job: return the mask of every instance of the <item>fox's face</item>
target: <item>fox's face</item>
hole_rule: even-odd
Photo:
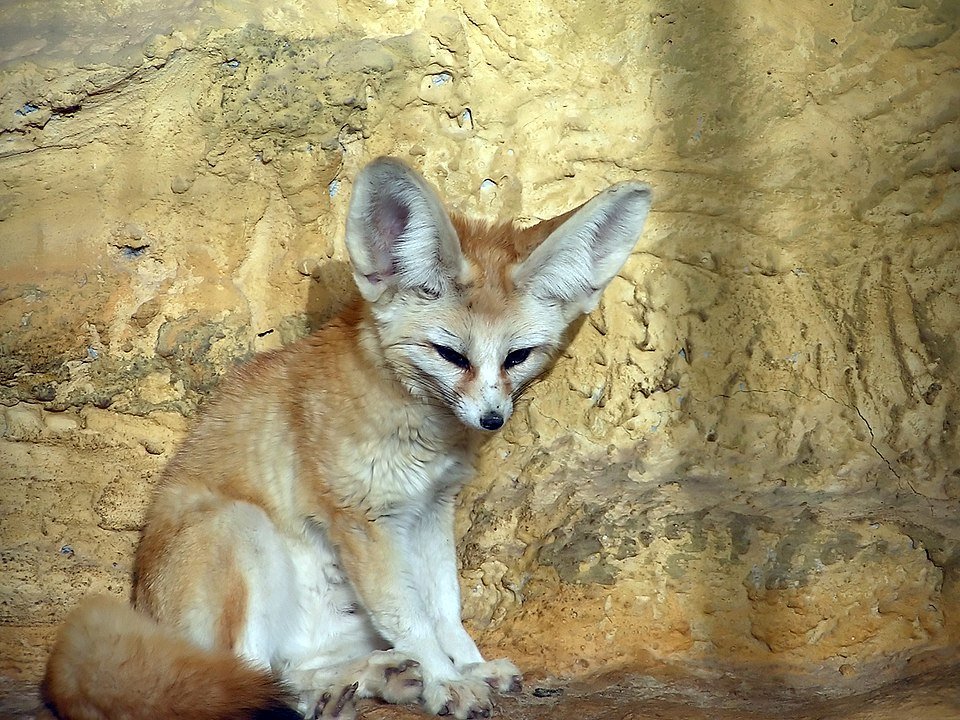
[[[557,311],[539,306],[519,293],[482,302],[475,297],[477,288],[469,287],[435,298],[416,293],[393,297],[388,313],[376,313],[385,358],[401,381],[417,396],[441,400],[468,427],[490,431],[499,430],[513,412],[515,402],[530,383],[547,367],[562,339],[566,324]]]
[[[382,158],[365,167],[357,179],[351,201],[346,238],[358,287],[373,311],[384,360],[413,395],[446,406],[469,428],[491,431],[500,429],[512,413],[518,396],[547,368],[561,345],[566,328],[578,315],[593,310],[604,288],[620,269],[640,233],[650,205],[651,190],[644,184],[623,184],[612,187],[575,211],[521,231],[511,225],[485,226],[449,216],[433,189],[415,172],[397,160]]]

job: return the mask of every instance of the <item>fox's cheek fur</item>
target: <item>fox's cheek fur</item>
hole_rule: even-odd
[[[433,352],[417,351],[404,356],[402,360],[402,372],[398,372],[404,383],[413,394],[439,401],[443,405],[452,409],[458,401],[459,395],[456,389],[456,385],[459,379],[459,372],[443,360],[433,357]]]

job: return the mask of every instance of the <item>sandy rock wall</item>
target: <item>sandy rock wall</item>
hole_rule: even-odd
[[[535,387],[506,430],[484,448],[478,480],[464,492],[459,521],[466,618],[484,645],[508,653],[531,672],[576,675],[615,669],[762,669],[770,676],[842,690],[875,682],[924,649],[960,646],[960,69],[960,11],[952,2],[734,3],[505,2],[277,3],[151,3],[14,3],[0,21],[0,395],[2,403],[0,673],[35,680],[54,624],[85,591],[126,592],[137,528],[155,476],[224,369],[259,350],[279,346],[325,321],[351,292],[341,232],[352,176],[372,156],[397,154],[421,169],[462,213],[529,221],[563,212],[618,179],[645,178],[658,188],[655,210],[636,252],[547,379]]]

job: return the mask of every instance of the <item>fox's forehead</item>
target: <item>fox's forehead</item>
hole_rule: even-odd
[[[542,238],[527,230],[518,229],[512,221],[489,223],[452,215],[451,220],[457,233],[461,250],[470,267],[469,286],[479,309],[486,307],[489,300],[507,296],[514,290],[511,274],[512,268],[525,259]]]
[[[489,222],[451,214],[451,221],[457,233],[461,248],[465,257],[484,265],[505,265],[515,263],[525,258],[536,243],[531,243],[528,232],[517,228],[512,220]]]
[[[499,293],[485,285],[464,287],[461,292],[436,300],[429,322],[442,339],[443,344],[451,344],[472,352],[488,352],[499,356],[502,352],[519,347],[554,345],[563,327],[548,309],[517,293]]]
[[[541,228],[518,229],[512,221],[492,223],[452,216],[451,220],[457,233],[462,254],[467,266],[467,273],[459,278],[460,282],[456,292],[445,295],[433,301],[432,311],[423,319],[434,326],[434,332],[476,349],[484,348],[499,353],[506,347],[521,344],[528,346],[554,343],[556,334],[562,330],[547,309],[515,287],[512,271],[545,238]]]

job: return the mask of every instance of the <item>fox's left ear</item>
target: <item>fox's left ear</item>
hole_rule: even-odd
[[[513,279],[516,286],[543,300],[562,303],[568,323],[581,313],[589,313],[595,308],[604,289],[622,267],[641,233],[652,202],[652,188],[644,183],[620,183],[604,191],[572,213],[533,250],[528,258],[513,270]]]

